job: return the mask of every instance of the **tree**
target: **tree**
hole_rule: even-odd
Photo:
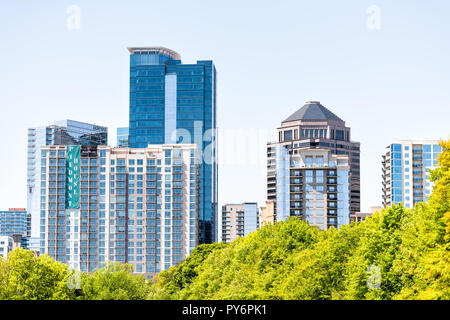
[[[342,226],[339,230],[331,229],[322,232],[297,218],[267,226],[218,250],[193,252],[192,258],[155,278],[157,287],[167,289],[158,293],[167,297],[179,299],[450,299],[450,261],[449,257],[450,223],[449,202],[450,182],[450,142],[442,142],[443,151],[438,159],[439,167],[430,174],[435,186],[428,203],[420,203],[410,210],[401,204],[387,208],[367,218],[365,222]]]
[[[158,294],[154,297],[161,297],[163,290],[169,295],[175,295],[176,292],[181,290],[189,285],[198,274],[197,268],[211,253],[211,252],[222,249],[227,246],[223,243],[214,243],[210,244],[204,244],[197,246],[185,260],[176,267],[171,267],[168,271],[164,270],[154,278],[159,288]]]
[[[21,248],[17,248],[9,253],[7,261],[0,262],[0,279],[1,283],[0,292],[0,299],[21,300],[64,300],[73,297],[73,293],[67,286],[67,281],[70,276],[67,265],[55,261],[47,255],[42,255],[38,257],[34,256],[33,252]]]
[[[146,298],[149,292],[149,286],[145,277],[132,274],[133,270],[130,264],[109,263],[104,266],[106,267],[97,270],[91,275],[86,273],[81,276],[81,295],[78,299],[89,300],[141,300]]]

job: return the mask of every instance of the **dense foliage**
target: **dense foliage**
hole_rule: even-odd
[[[47,256],[34,257],[30,251],[16,250],[9,255],[7,262],[0,259],[0,299],[450,299],[450,261],[449,257],[450,225],[450,141],[442,143],[444,150],[439,159],[439,167],[431,175],[435,188],[427,204],[420,203],[410,210],[398,204],[375,214],[364,222],[343,226],[340,230],[332,229],[321,231],[298,219],[293,219],[266,226],[244,238],[240,238],[228,245],[222,244],[201,245],[181,264],[162,272],[151,281],[139,276],[134,276],[128,265],[112,264],[92,274],[83,274],[76,278],[77,285],[69,285],[76,275],[64,265],[54,261]]]

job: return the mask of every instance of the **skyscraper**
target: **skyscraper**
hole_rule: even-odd
[[[382,176],[383,206],[386,207],[402,202],[408,208],[412,208],[417,202],[427,201],[432,190],[433,184],[429,179],[430,169],[434,169],[437,165],[437,159],[442,150],[438,140],[399,140],[393,142],[386,147],[385,153],[382,157]]]
[[[55,121],[54,124],[46,126],[30,128],[28,130],[28,162],[27,185],[27,210],[31,217],[31,229],[32,237],[40,237],[40,218],[41,214],[40,205],[40,192],[42,187],[46,187],[42,185],[41,176],[46,173],[41,171],[41,146],[58,145],[107,145],[107,128],[91,124],[70,120]]]
[[[300,149],[313,149],[317,148],[330,150],[333,155],[346,155],[349,157],[350,177],[350,213],[360,212],[360,143],[351,140],[351,129],[345,125],[345,121],[340,118],[317,101],[308,101],[305,105],[282,122],[280,128],[278,128],[278,142],[268,144],[268,200],[276,200],[276,195],[275,184],[276,174],[275,169],[271,164],[275,156],[275,150],[272,146],[278,144],[283,145],[288,149],[290,154],[294,154],[298,153]]]
[[[41,207],[43,211],[43,218],[40,254],[45,253],[77,270],[90,271],[100,267],[107,261],[133,264],[134,272],[151,275],[183,261],[198,244],[198,163],[195,143],[180,145],[152,145],[147,148],[132,149],[128,148],[113,148],[106,146],[47,146],[42,148],[42,163],[44,167],[44,186]]]
[[[200,201],[199,205],[200,213],[199,221],[200,225],[200,243],[209,243],[216,241],[217,197],[218,198],[216,148],[216,71],[212,61],[199,61],[195,64],[182,64],[180,55],[174,51],[163,47],[134,47],[128,49],[130,53],[130,108],[129,131],[129,144],[131,148],[144,148],[151,144],[184,143],[195,143],[198,148],[200,162]]]
[[[278,129],[278,142],[268,143],[267,148],[268,163],[267,192],[268,201],[274,201],[274,213],[275,221],[285,220],[288,216],[298,216],[311,223],[325,229],[332,226],[338,227],[349,222],[350,213],[360,211],[360,144],[350,140],[350,128],[345,126],[345,122],[317,101],[309,101],[301,108],[285,120]]]

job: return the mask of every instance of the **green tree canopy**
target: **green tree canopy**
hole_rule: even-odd
[[[0,259],[0,299],[19,300],[63,300],[73,298],[71,290],[67,286],[67,281],[71,274],[68,270],[68,266],[62,263],[56,262],[47,255],[42,255],[36,258],[32,251],[19,248],[9,253],[7,260]]]

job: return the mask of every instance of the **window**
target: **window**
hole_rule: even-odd
[[[320,156],[316,157],[316,165],[320,167],[323,167],[324,163],[324,158]]]
[[[284,141],[291,141],[292,139],[292,130],[286,130],[288,131],[284,131]]]
[[[338,140],[344,140],[344,131],[342,130],[336,130],[335,133],[335,139]]]

